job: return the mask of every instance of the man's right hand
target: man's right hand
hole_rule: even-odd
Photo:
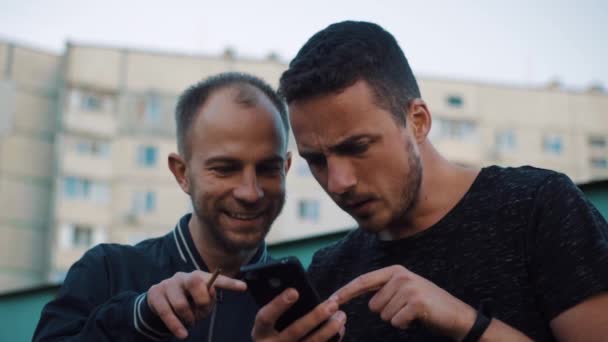
[[[194,271],[190,273],[178,272],[172,277],[152,286],[148,291],[147,296],[147,302],[152,312],[159,316],[169,330],[177,337],[183,339],[188,336],[186,326],[191,326],[197,321],[209,315],[215,301],[215,287],[229,290],[242,292],[246,290],[246,284],[242,281],[219,275],[209,290],[207,288],[207,284],[211,278],[211,274],[206,272],[198,271]]]
[[[274,342],[305,341],[309,342],[318,341],[327,341],[336,335],[343,336],[346,319],[345,313],[338,310],[338,303],[331,299],[321,303],[314,309],[302,317],[280,332],[276,331],[274,327],[276,322],[281,315],[298,300],[299,296],[298,292],[294,289],[289,288],[285,291],[259,310],[256,317],[252,333],[253,340],[257,342]],[[321,323],[323,323],[319,329],[315,330]]]

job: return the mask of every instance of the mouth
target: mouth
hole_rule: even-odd
[[[227,216],[234,219],[244,221],[250,221],[255,220],[261,217],[265,212],[266,211],[248,212],[243,212],[227,211],[227,210],[223,213]]]
[[[352,212],[358,214],[363,214],[368,212],[372,203],[374,202],[374,198],[368,198],[364,199],[358,199],[360,200],[346,202],[344,205],[344,209],[349,212]]]

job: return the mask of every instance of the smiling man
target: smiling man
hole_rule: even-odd
[[[321,295],[330,302],[324,310],[315,310],[281,332],[274,331],[273,322],[298,296],[292,288],[259,311],[253,334],[260,341],[297,341],[329,317],[333,317],[308,337],[317,341],[332,337],[346,320],[344,341],[570,341],[604,341],[608,331],[608,224],[566,175],[531,167],[506,168],[495,166],[480,168],[459,166],[444,159],[427,138],[432,123],[431,112],[423,100],[405,55],[392,35],[376,24],[349,21],[331,25],[316,34],[305,43],[281,78],[280,90],[288,102],[291,122],[299,152],[306,159],[314,177],[335,202],[358,222],[359,228],[337,243],[317,252],[308,271]]]
[[[248,341],[257,307],[248,293],[244,282],[233,279],[242,265],[263,262],[268,259],[264,239],[283,206],[285,198],[285,177],[290,165],[290,154],[287,150],[288,128],[285,106],[272,89],[260,79],[245,74],[229,73],[212,77],[187,89],[180,97],[176,111],[178,153],[171,153],[168,158],[169,167],[181,189],[191,197],[193,212],[181,218],[173,230],[163,237],[143,241],[135,246],[104,244],[92,248],[71,268],[57,298],[45,306],[34,337],[34,341],[139,341],[184,339],[200,341]],[[212,272],[220,269],[222,274],[211,284]]]

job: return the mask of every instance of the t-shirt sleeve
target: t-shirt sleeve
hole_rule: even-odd
[[[562,174],[551,175],[540,187],[536,197],[533,217],[530,224],[531,239],[530,243],[531,265],[531,272],[535,283],[536,295],[547,319],[551,320],[562,312],[599,293],[608,291],[608,225],[605,219],[568,177]]]

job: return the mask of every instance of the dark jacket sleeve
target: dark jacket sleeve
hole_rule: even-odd
[[[171,336],[161,320],[148,309],[145,293],[139,293],[135,291],[126,291],[114,293],[106,260],[107,256],[102,246],[97,246],[89,251],[71,267],[59,292],[58,296],[43,308],[40,319],[34,334],[33,341],[141,341],[168,340]]]

